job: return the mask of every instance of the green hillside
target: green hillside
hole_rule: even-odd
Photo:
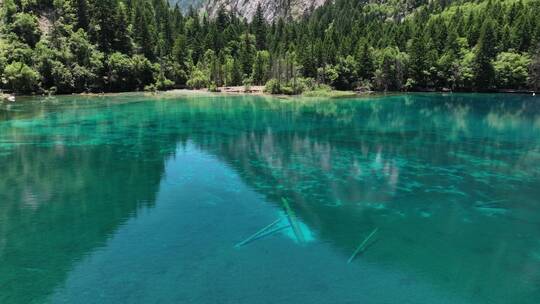
[[[269,92],[294,94],[310,89],[369,90],[437,90],[480,91],[505,89],[524,90],[538,89],[540,80],[540,0],[518,1],[408,0],[372,1],[340,0],[324,5],[300,20],[276,20],[271,23],[266,22],[260,9],[250,24],[242,18],[221,9],[213,20],[195,12],[187,13],[163,0],[3,0],[0,15],[0,68],[2,89],[22,93],[110,92],[185,87],[195,88],[242,85],[266,85]]]

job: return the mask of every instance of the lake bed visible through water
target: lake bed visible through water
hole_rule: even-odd
[[[49,99],[27,98],[16,104],[0,104],[0,303],[407,303],[537,303],[540,298],[540,99],[531,96],[495,94],[409,94],[346,99],[283,99],[243,96],[200,96],[178,97],[167,95],[122,94],[98,97],[65,96]]]

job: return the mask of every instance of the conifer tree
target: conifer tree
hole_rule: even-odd
[[[89,9],[89,5],[87,0],[76,0],[76,7],[75,7],[77,19],[77,28],[80,28],[86,31],[90,30],[89,29],[90,22]]]
[[[478,44],[474,63],[475,85],[477,89],[485,90],[486,89],[491,89],[494,79],[494,69],[491,61],[495,58],[496,52],[495,47],[496,43],[496,39],[493,21],[490,19],[486,19],[482,27]]]
[[[540,44],[539,44],[536,49],[533,55],[529,68],[529,79],[528,79],[530,87],[537,93],[540,89]]]
[[[116,38],[117,27],[116,26],[115,13],[118,9],[118,0],[94,0],[94,3],[92,7],[92,19],[90,32],[101,50],[107,53],[114,51],[113,45]]]
[[[116,30],[114,34],[113,49],[120,52],[127,54],[131,54],[133,46],[132,45],[132,35],[130,29],[128,13],[127,9],[124,3],[120,2],[117,10],[114,17],[116,28]]]
[[[428,51],[426,46],[426,42],[423,35],[418,34],[411,40],[411,44],[409,50],[410,61],[411,71],[411,77],[414,81],[416,85],[421,88],[425,88],[427,84],[428,68],[429,70],[428,61]]]
[[[252,70],[254,54],[255,52],[254,40],[253,36],[246,31],[242,36],[241,40],[241,44],[239,54],[239,61],[242,67],[242,73],[245,75],[250,75]]]
[[[365,39],[359,43],[359,45],[356,59],[358,63],[357,68],[357,74],[360,79],[366,80],[370,80],[373,76],[374,68],[373,55],[371,51],[371,47]]]
[[[133,21],[134,35],[135,41],[139,48],[139,53],[143,54],[147,59],[154,60],[156,55],[157,39],[158,39],[153,7],[151,3],[146,1],[143,1],[136,4]]]
[[[256,11],[252,22],[253,32],[256,38],[256,46],[257,50],[262,50],[266,49],[266,41],[267,29],[266,20],[265,20],[263,11],[260,3],[258,3]]]

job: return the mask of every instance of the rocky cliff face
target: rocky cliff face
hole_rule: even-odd
[[[169,2],[173,5],[178,4],[181,9],[185,12],[188,11],[190,7],[193,7],[194,9],[198,9],[202,7],[205,1],[206,0],[169,0]]]
[[[220,7],[224,7],[226,10],[231,11],[250,20],[252,19],[260,3],[267,21],[272,21],[281,18],[298,18],[305,14],[310,12],[315,8],[323,4],[328,0],[170,0],[170,4],[179,4],[184,11],[188,10],[190,6],[196,9],[200,9],[204,12],[207,12],[212,18],[216,15]]]
[[[281,17],[286,18],[298,18],[305,14],[310,12],[315,8],[324,4],[327,0],[206,0],[203,9],[211,16],[215,16],[217,13],[220,7],[224,7],[225,9],[236,13],[241,16],[245,17],[249,20],[251,20],[255,14],[258,5],[260,4],[267,21],[272,21]]]

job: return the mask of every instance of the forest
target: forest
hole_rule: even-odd
[[[185,10],[164,0],[0,0],[0,89],[23,94],[57,94],[92,92],[114,92],[184,88],[217,90],[219,86],[241,86],[264,85],[268,93],[297,94],[307,90],[327,89],[369,91],[478,91],[537,90],[540,86],[540,0],[391,0],[385,1],[339,0],[331,1],[299,19],[280,19],[266,22],[260,7],[251,21],[222,9],[212,19],[199,10]]]

